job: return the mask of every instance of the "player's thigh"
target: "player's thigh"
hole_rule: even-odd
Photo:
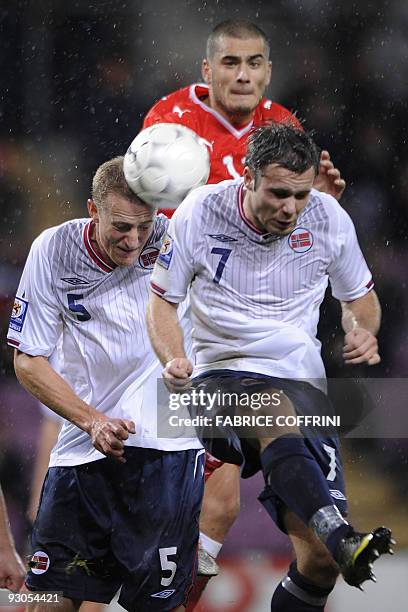
[[[206,482],[205,486],[202,510],[200,520],[200,530],[217,541],[222,541],[238,515],[240,507],[240,470],[238,465],[225,463],[213,472]]]
[[[83,601],[80,607],[80,612],[102,612],[106,609],[106,605],[100,603],[89,601]]]
[[[196,570],[199,531],[198,524],[203,492],[204,451],[195,449],[185,451],[167,452],[150,449],[132,449],[131,458],[127,457],[127,465],[135,474],[135,478],[129,478],[121,499],[121,507],[114,521],[112,539],[113,553],[127,570],[118,602],[127,610],[162,611],[173,610],[184,602],[191,587]]]
[[[50,468],[44,483],[39,509],[33,528],[31,540],[31,552],[26,584],[31,591],[52,591],[61,592],[63,596],[79,603],[85,599],[103,603],[109,603],[120,585],[121,567],[111,553],[111,488],[106,468],[109,462],[105,459],[74,467]]]
[[[283,523],[293,545],[295,551],[298,571],[307,578],[314,582],[323,586],[332,586],[335,582],[339,572],[338,567],[327,549],[322,543],[314,534],[301,520],[296,514],[289,510],[285,509],[282,517]]]
[[[59,605],[55,603],[51,604],[45,604],[28,605],[25,610],[28,612],[50,612],[50,606],[57,612],[77,612],[80,607],[80,601],[79,603],[72,600],[64,597]]]
[[[54,602],[52,603],[37,603],[27,604],[25,608],[25,612],[50,612],[50,607],[58,612],[77,612],[81,606],[81,602],[64,597],[60,598],[58,603]],[[24,583],[19,592],[21,594],[27,594],[31,592]],[[98,610],[94,610],[93,612],[98,612]],[[94,604],[99,606],[102,604]],[[88,601],[83,603],[89,603]]]

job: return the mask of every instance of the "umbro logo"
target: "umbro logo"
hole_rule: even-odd
[[[221,242],[235,242],[239,240],[223,234],[209,234],[210,237]]]
[[[81,279],[76,277],[71,277],[73,278],[61,278],[61,280],[66,282],[70,284],[75,286],[80,285],[86,285],[90,283],[86,280]]]
[[[164,599],[168,598],[174,594],[175,593],[175,589],[167,589],[169,590],[164,590],[160,592],[150,595],[152,597]]]
[[[344,494],[340,491],[338,490],[334,490],[330,489],[330,493],[333,498],[335,499],[342,500],[346,500],[346,498]]]

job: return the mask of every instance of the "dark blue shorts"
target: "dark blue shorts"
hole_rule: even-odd
[[[192,383],[196,391],[213,394],[219,391],[238,394],[259,393],[274,389],[282,390],[292,403],[297,415],[333,415],[333,408],[328,398],[324,393],[307,382],[278,378],[250,372],[223,370],[213,370],[196,377]],[[221,461],[240,465],[242,478],[250,477],[262,469],[260,461],[259,448],[254,439],[246,438],[243,431],[228,425],[223,425],[219,428],[209,427],[196,428],[197,434],[206,450]],[[347,514],[343,466],[340,453],[340,441],[334,428],[328,428],[323,432],[312,428],[302,429],[306,444],[327,478],[333,501],[343,515]],[[259,499],[280,528],[281,503],[267,484]],[[204,407],[190,408],[191,416],[202,415],[213,416]],[[224,409],[224,414],[229,411]]]
[[[62,591],[65,596],[72,599],[109,603],[120,587],[119,603],[129,612],[170,611],[183,603],[192,584],[196,570],[199,531],[198,523],[203,491],[204,450],[166,452],[150,449],[128,447],[125,452],[127,461],[124,465],[108,458],[73,467],[53,467],[49,469],[43,487],[39,511],[33,528],[31,569],[26,577],[29,590]]]

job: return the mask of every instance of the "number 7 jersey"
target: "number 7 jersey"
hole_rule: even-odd
[[[296,227],[289,235],[279,236],[260,232],[245,215],[243,204],[244,193],[243,180],[239,179],[201,187],[192,191],[176,211],[172,219],[152,276],[152,290],[170,303],[180,303],[189,291],[191,305],[196,374],[219,368],[254,372],[285,378],[314,379],[317,386],[322,386],[319,381],[326,377],[316,333],[320,307],[329,279],[334,297],[344,301],[353,301],[366,294],[373,285],[371,274],[360,250],[352,220],[333,197],[313,189],[308,204],[299,216]]]

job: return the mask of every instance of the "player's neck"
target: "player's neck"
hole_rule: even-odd
[[[222,106],[216,104],[216,103],[213,99],[212,101],[210,95],[200,100],[210,108],[215,111],[225,119],[232,125],[236,128],[242,128],[246,125],[252,120],[253,116],[253,112],[249,112],[245,115],[241,114],[236,114],[227,112]]]
[[[98,226],[93,222],[91,225],[90,234],[89,238],[91,243],[94,250],[101,259],[112,268],[116,268],[118,266],[110,258],[104,249],[100,242],[98,231]]]
[[[267,233],[267,230],[264,228],[253,214],[251,208],[250,203],[250,199],[251,195],[244,187],[243,194],[242,206],[243,208],[244,214],[247,220],[258,229],[261,233]]]

